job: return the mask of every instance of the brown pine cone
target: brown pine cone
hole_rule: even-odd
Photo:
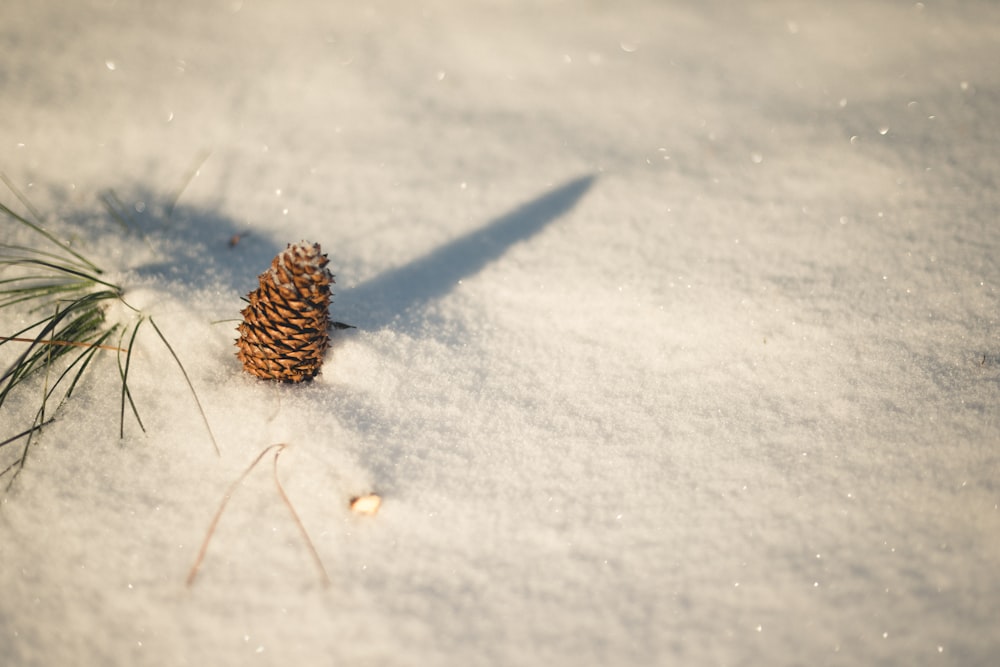
[[[249,305],[240,312],[245,319],[238,327],[237,356],[247,372],[262,378],[290,382],[310,380],[320,371],[329,342],[329,306],[331,298],[330,285],[335,281],[326,266],[329,260],[318,244],[302,243],[289,246],[273,259],[270,269],[259,275],[259,287],[248,295]]]

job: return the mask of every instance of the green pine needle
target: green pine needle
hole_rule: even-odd
[[[127,400],[134,416],[142,431],[145,432],[145,428],[139,415],[128,386],[128,375],[136,336],[143,320],[141,316],[133,328],[131,337],[126,352],[124,366],[122,365],[121,352],[120,346],[117,359],[121,378],[121,386],[120,438],[124,439],[125,404]],[[123,330],[122,337],[124,337],[125,331]]]
[[[108,321],[106,315],[109,304],[119,303],[136,312],[124,299],[121,287],[101,277],[104,273],[98,266],[35,222],[42,217],[4,175],[0,174],[2,179],[35,221],[0,203],[0,217],[30,229],[38,240],[38,246],[0,243],[0,314],[14,307],[21,316],[26,308],[31,321],[12,333],[0,332],[0,345],[24,345],[0,377],[0,450],[23,440],[23,447],[15,459],[0,471],[0,479],[9,474],[8,490],[24,468],[32,445],[43,428],[54,421],[58,412],[84,378],[98,352],[105,350],[116,351],[121,384],[120,437],[124,438],[126,402],[141,430],[145,429],[128,382],[138,331],[146,318],[179,367],[191,391],[217,454],[220,450],[190,379],[178,356],[152,318],[140,313],[133,326]],[[27,424],[17,425],[2,416],[3,406],[14,393],[29,390],[28,385],[36,376],[41,378],[39,404],[34,416]],[[103,197],[110,215],[127,225],[128,221],[120,202],[113,192]],[[9,436],[3,433],[9,426],[18,432]],[[118,346],[108,344],[117,332]],[[128,346],[121,346],[127,335]]]

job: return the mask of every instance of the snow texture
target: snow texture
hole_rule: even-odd
[[[995,665],[1000,655],[1000,224],[1000,38],[1000,6],[993,2],[534,2],[177,0],[49,2],[6,0],[0,13],[0,168],[46,214],[48,226],[126,285],[128,302],[154,318],[188,369],[222,452],[217,458],[184,378],[150,327],[141,329],[132,361],[132,391],[148,431],[129,421],[118,437],[119,382],[114,353],[101,354],[87,381],[43,434],[0,510],[0,652],[4,665]],[[241,300],[277,252],[303,237],[322,244],[338,280],[331,317],[359,328],[335,332],[322,375],[301,387],[260,382],[241,372],[233,344]],[[183,584],[223,492],[264,448],[287,442],[278,473],[333,582],[325,588],[263,462],[231,498],[193,587]],[[28,387],[1,408],[2,437],[34,416],[36,392]],[[130,232],[109,219],[97,195],[112,189],[133,213]],[[349,500],[372,491],[384,498],[377,516],[353,515]],[[28,243],[30,235],[4,222],[4,240]]]

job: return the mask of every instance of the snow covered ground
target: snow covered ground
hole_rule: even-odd
[[[129,421],[118,439],[118,369],[109,352],[34,446],[27,466],[0,506],[0,654],[4,665],[993,665],[1000,655],[1000,81],[1000,5],[988,2],[582,2],[234,0],[150,2],[5,0],[0,12],[0,168],[48,217],[48,226],[125,283],[128,300],[154,318],[188,369],[222,452],[218,458],[177,367],[149,327],[140,330],[130,382],[148,432]],[[337,279],[332,317],[359,327],[337,333],[322,376],[304,386],[275,386],[243,374],[232,346],[242,301],[276,252],[301,239],[322,243]],[[287,442],[277,471],[333,582],[325,588],[264,464],[235,493],[191,589],[184,580],[225,489],[266,446]],[[37,397],[29,387],[2,406],[0,441],[33,416]],[[137,229],[124,234],[97,201],[109,189],[131,208]],[[375,518],[352,515],[347,500],[372,489],[385,499]],[[3,239],[26,242],[32,237],[4,221]],[[8,311],[0,335],[16,328]]]

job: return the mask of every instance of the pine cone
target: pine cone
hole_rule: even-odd
[[[236,342],[238,349],[237,356],[247,372],[262,378],[290,382],[310,380],[320,371],[329,342],[329,306],[331,298],[330,285],[335,280],[326,266],[329,261],[318,244],[303,243],[290,245],[273,260],[270,269],[259,275],[259,287],[248,295],[249,305],[241,311],[244,319],[237,329],[240,335]]]

